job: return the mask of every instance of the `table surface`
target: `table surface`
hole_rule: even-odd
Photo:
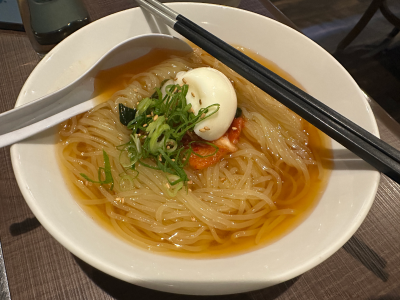
[[[74,256],[60,245],[39,223],[26,204],[18,188],[11,165],[9,146],[0,150],[0,299],[90,299],[189,299],[200,298],[159,292],[126,283],[102,273]],[[275,286],[261,290],[237,295],[201,297],[203,299],[335,299],[400,299],[400,186],[382,175],[375,201],[367,217],[357,232],[341,249],[320,265],[300,276]],[[26,79],[40,60],[33,50],[24,32],[0,31],[0,113],[13,108],[16,98]],[[400,150],[400,126],[389,117],[373,100],[369,99],[378,122],[381,138]],[[113,13],[136,6],[134,1],[118,0],[85,0],[92,21]],[[240,7],[292,25],[287,19],[266,0],[242,0]]]

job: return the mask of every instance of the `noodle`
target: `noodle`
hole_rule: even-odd
[[[115,93],[109,100],[84,114],[64,122],[60,134],[63,140],[59,144],[58,151],[61,162],[66,168],[73,184],[87,197],[80,201],[85,205],[99,206],[119,235],[140,246],[151,250],[166,251],[202,252],[229,246],[249,237],[256,243],[287,219],[298,213],[291,205],[306,196],[312,184],[310,170],[321,174],[323,170],[318,156],[314,155],[308,147],[308,134],[304,131],[303,122],[298,116],[209,55],[196,48],[194,53],[188,56],[171,58],[148,70],[135,75],[125,76],[125,88]],[[181,189],[172,197],[167,187],[168,183],[165,173],[137,164],[135,170],[123,168],[126,158],[116,147],[129,141],[131,132],[119,122],[118,103],[135,108],[141,99],[151,96],[156,88],[166,79],[174,78],[179,71],[184,71],[202,66],[210,66],[223,72],[231,81],[237,93],[239,106],[246,121],[238,146],[239,150],[212,166],[200,171],[187,168],[186,172],[191,183],[189,190]],[[80,174],[84,173],[90,178],[97,178],[99,167],[104,167],[103,150],[108,154],[115,185],[112,191],[103,186],[86,181]],[[145,164],[153,165],[152,161],[146,159]]]

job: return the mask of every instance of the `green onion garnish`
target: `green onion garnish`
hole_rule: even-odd
[[[82,173],[79,174],[86,180],[93,183],[98,183],[102,185],[105,184],[111,184],[110,190],[113,190],[114,182],[111,171],[111,167],[108,155],[103,149],[103,151],[104,167],[99,167],[98,174],[98,181],[95,181],[91,179],[86,175]],[[104,171],[104,180],[102,180],[103,174]]]
[[[166,176],[168,182],[175,192],[182,188],[189,180],[183,168],[187,165],[191,154],[194,153],[191,145],[194,141],[190,142],[185,146],[182,140],[185,135],[188,131],[192,131],[196,124],[208,118],[214,114],[219,110],[219,104],[214,104],[204,108],[200,109],[197,115],[194,114],[191,104],[187,104],[186,97],[188,90],[188,84],[182,86],[178,85],[168,85],[166,88],[166,95],[163,97],[159,88],[157,88],[154,94],[149,98],[142,99],[136,108],[135,118],[127,124],[127,128],[132,130],[131,138],[129,142],[116,148],[122,152],[126,151],[131,164],[125,164],[125,167],[134,169],[137,162],[144,166],[171,174]],[[149,165],[143,161],[150,158],[155,162],[156,166]],[[210,143],[198,141],[204,143],[211,145],[216,149],[214,154],[218,151],[218,147]]]

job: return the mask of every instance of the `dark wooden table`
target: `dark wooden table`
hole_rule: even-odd
[[[71,254],[50,236],[39,223],[26,204],[18,188],[11,165],[9,147],[0,149],[0,242],[0,299],[99,299],[189,299],[200,298],[164,293],[143,288],[117,280],[95,269]],[[244,294],[213,297],[200,297],[204,299],[316,299],[400,299],[400,186],[382,175],[376,199],[365,221],[353,237],[336,253],[320,265],[305,274],[281,284],[262,290]],[[33,50],[24,32],[0,31],[0,112],[11,109],[24,82],[40,60]],[[373,100],[369,99],[377,120],[382,139],[400,149],[400,126],[389,117]],[[85,0],[86,5],[93,21],[115,12],[136,6],[133,0]],[[239,7],[276,19],[289,25],[294,25],[266,0],[243,0]]]

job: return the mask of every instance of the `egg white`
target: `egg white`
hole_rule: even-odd
[[[201,108],[205,108],[213,104],[219,104],[220,108],[214,115],[200,122],[194,127],[194,131],[197,135],[205,140],[210,141],[216,140],[222,136],[229,128],[234,118],[237,107],[237,98],[236,93],[230,81],[224,74],[217,70],[209,67],[203,67],[184,72],[179,72],[174,80],[168,80],[161,89],[164,96],[166,86],[172,84],[188,84],[189,88],[186,98],[187,102],[191,104],[196,116]],[[216,109],[214,107],[210,109],[208,114]]]

